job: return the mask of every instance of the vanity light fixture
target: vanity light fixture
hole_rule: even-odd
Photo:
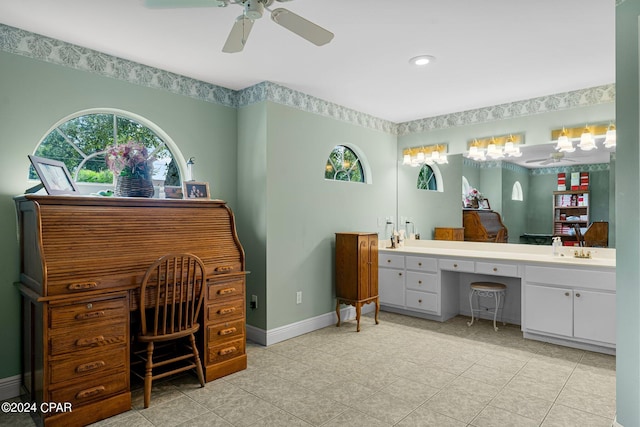
[[[589,151],[597,148],[595,144],[595,140],[592,133],[590,129],[586,125],[582,132],[578,146],[581,150],[585,151]]]
[[[607,130],[604,143],[604,147],[609,148],[617,147],[616,146],[616,141],[617,137],[616,133],[616,129],[615,125],[611,124],[610,124]]]
[[[604,141],[604,148],[612,148],[616,146],[616,133],[614,123],[607,124],[587,125],[583,127],[564,128],[551,131],[551,139],[556,142],[555,150],[563,152],[573,152],[577,147],[584,151],[589,151],[597,148],[597,143]],[[575,147],[573,144],[574,141],[580,141]]]
[[[408,165],[414,167],[421,166],[425,164],[429,165],[438,164],[448,164],[447,153],[447,144],[437,144],[435,145],[408,148],[403,150],[403,165]]]
[[[477,137],[468,142],[468,151],[464,156],[476,161],[484,161],[488,159],[497,160],[506,157],[518,157],[523,156],[519,146],[524,142],[524,134],[511,134],[478,139]]]

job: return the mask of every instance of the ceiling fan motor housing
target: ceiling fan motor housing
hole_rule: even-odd
[[[263,14],[264,8],[264,2],[261,0],[247,0],[244,5],[245,12],[244,13],[247,18],[255,20],[261,18]]]

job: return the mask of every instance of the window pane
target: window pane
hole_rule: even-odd
[[[354,151],[345,146],[339,145],[334,148],[330,154],[325,167],[325,179],[334,180],[358,182],[365,182],[363,169],[360,161]]]
[[[424,164],[419,173],[417,183],[417,188],[423,190],[428,190],[437,191],[437,183],[435,175],[432,168],[428,165]]]

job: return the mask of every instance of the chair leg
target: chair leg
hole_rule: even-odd
[[[150,341],[147,346],[147,357],[145,373],[144,384],[144,408],[148,408],[150,404],[151,391],[152,387],[152,375],[153,359],[154,343]]]
[[[470,327],[474,322],[474,315],[473,300],[473,296],[474,292],[472,289],[469,294],[469,301],[471,312],[471,321],[466,323]]]
[[[201,388],[205,386],[204,374],[203,373],[202,365],[197,348],[194,335],[192,333],[189,337],[191,346],[193,350],[194,357],[196,366],[197,375],[201,385]]]

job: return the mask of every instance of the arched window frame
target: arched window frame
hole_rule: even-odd
[[[436,164],[432,165],[423,164],[420,168],[417,175],[416,180],[416,188],[419,190],[433,191],[440,192],[444,192],[444,187],[442,175],[440,170]],[[423,188],[421,185],[421,178],[422,172],[430,169],[432,173],[432,177],[435,182],[435,188]]]
[[[523,192],[522,187],[519,181],[516,181],[513,185],[511,199],[515,201],[523,201]]]
[[[92,108],[90,109],[80,110],[61,119],[48,129],[35,148],[33,154],[35,154],[41,145],[49,135],[67,122],[83,116],[97,114],[108,114],[134,121],[142,125],[150,130],[163,142],[170,153],[180,173],[180,177],[186,177],[186,162],[177,145],[168,134],[153,122],[140,115],[124,110],[112,108]],[[77,169],[78,171],[85,165],[87,161],[100,155],[104,155],[107,145],[104,150],[92,153],[83,157]],[[110,186],[113,184],[77,182],[78,188],[98,186]],[[80,151],[72,142],[68,141],[75,150]],[[77,171],[71,175],[76,182]]]
[[[325,167],[324,176],[325,180],[330,181],[350,182],[372,184],[371,170],[369,164],[363,151],[353,144],[340,143],[332,147],[326,162]],[[359,166],[361,172],[362,180],[359,181],[336,179],[339,172],[346,170],[343,168],[336,168],[336,166],[343,166],[341,165],[337,165],[332,160],[332,154],[340,147],[344,147],[345,149],[350,151],[357,160],[357,164],[350,164],[349,167],[351,170],[357,166]],[[329,172],[334,174],[333,178],[329,177]],[[329,169],[331,166],[331,172]]]

